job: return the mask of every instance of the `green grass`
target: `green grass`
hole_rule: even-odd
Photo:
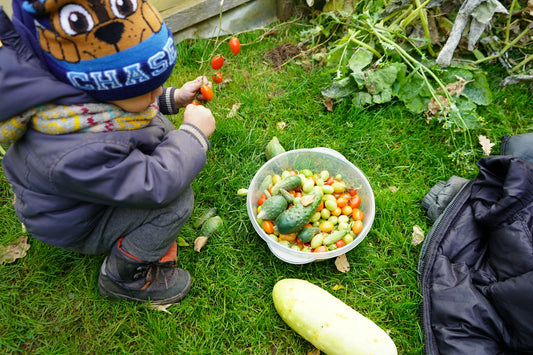
[[[0,266],[0,341],[1,353],[67,354],[274,354],[305,354],[315,348],[288,327],[276,313],[271,298],[272,286],[283,277],[305,279],[326,289],[389,332],[401,354],[421,354],[423,347],[419,319],[420,298],[416,270],[421,246],[410,245],[413,226],[418,225],[427,233],[431,225],[420,205],[421,199],[436,182],[457,175],[472,179],[477,173],[475,162],[484,155],[475,137],[482,133],[496,144],[492,154],[497,154],[501,137],[506,134],[517,134],[532,130],[530,111],[531,93],[525,84],[500,89],[497,84],[503,75],[495,65],[487,67],[494,92],[494,104],[480,109],[487,122],[481,130],[471,132],[476,154],[465,156],[456,153],[465,143],[463,135],[444,130],[436,122],[426,123],[425,118],[409,113],[398,102],[359,110],[346,102],[336,103],[333,113],[326,110],[319,91],[331,79],[321,73],[321,67],[307,68],[292,62],[276,71],[265,57],[270,50],[283,43],[297,43],[298,25],[280,26],[276,35],[262,37],[262,30],[240,35],[243,45],[240,55],[234,56],[224,44],[218,50],[228,58],[222,70],[229,82],[216,87],[214,100],[207,104],[217,118],[217,129],[212,138],[207,164],[193,185],[196,203],[193,219],[210,207],[216,207],[226,224],[199,253],[193,251],[192,244],[197,234],[189,221],[181,235],[190,245],[179,249],[179,265],[193,273],[194,281],[190,294],[180,303],[169,308],[170,314],[150,309],[145,305],[109,301],[99,295],[96,285],[98,270],[104,256],[84,256],[63,251],[30,238],[31,247],[26,257],[13,263]],[[304,265],[291,265],[278,260],[256,234],[248,218],[244,198],[235,193],[240,188],[247,187],[255,173],[265,161],[264,146],[276,135],[286,150],[321,146],[333,148],[343,154],[366,174],[374,190],[377,210],[374,225],[364,241],[346,256],[352,268],[347,274],[337,271],[333,259]],[[212,48],[213,41],[198,40],[179,43],[178,62],[169,83],[177,86],[211,70],[201,60],[206,44]],[[0,192],[1,204],[0,244],[8,244],[24,233],[14,213],[8,183],[2,175]],[[234,118],[226,117],[235,103],[242,103]],[[179,126],[181,115],[170,117]],[[286,122],[286,129],[278,129],[278,122]],[[334,285],[343,285],[344,289],[333,291]]]

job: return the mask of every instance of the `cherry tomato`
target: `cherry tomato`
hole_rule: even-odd
[[[358,220],[363,220],[364,216],[364,214],[360,209],[356,208],[352,210],[352,218],[357,221]]]
[[[297,233],[293,233],[289,234],[280,234],[279,237],[280,240],[285,240],[291,242],[291,243],[296,241],[297,235]]]
[[[258,200],[257,203],[258,205],[262,205],[267,198],[266,194],[264,192]]]
[[[229,45],[231,50],[234,54],[238,54],[240,51],[241,45],[239,39],[235,37],[232,37],[229,42]]]
[[[196,105],[201,105],[201,103],[199,101],[195,100],[194,99],[191,103],[191,104]]]
[[[352,214],[353,210],[349,205],[347,205],[342,208],[342,214],[344,215],[348,215]]]
[[[329,221],[325,221],[321,223],[320,223],[319,227],[322,232],[328,233],[332,231],[334,227],[333,223]]]
[[[322,245],[312,250],[312,252],[327,252],[328,250],[326,246]]]
[[[340,248],[346,245],[346,243],[341,239],[336,242],[335,243],[338,249],[339,248]]]
[[[341,195],[336,201],[337,207],[343,208],[344,207],[348,204],[348,199],[347,199]]]
[[[211,63],[211,65],[214,70],[216,70],[220,69],[223,65],[224,61],[224,57],[222,56],[216,55],[212,58]]]
[[[270,234],[274,233],[274,227],[272,222],[267,220],[264,220],[262,226],[263,230],[268,234]]]
[[[322,210],[324,207],[324,201],[321,201],[317,209],[317,212],[323,211]]]
[[[356,195],[357,195],[357,190],[355,189],[349,189],[348,192],[352,197]]]
[[[332,185],[334,182],[334,177],[331,177],[331,176],[323,182],[325,183],[323,184],[328,185]]]
[[[213,98],[213,92],[211,88],[206,84],[202,86],[201,86],[200,90],[203,96],[207,101],[211,101]]]
[[[222,74],[218,71],[216,72],[212,75],[212,78],[213,82],[217,83],[221,83],[223,79],[223,78]]]
[[[355,234],[357,234],[361,232],[363,228],[363,224],[361,220],[356,220],[352,227],[352,232]]]
[[[352,197],[349,202],[349,206],[353,208],[351,209],[354,209],[359,207],[361,203],[361,199],[359,195],[356,195]]]

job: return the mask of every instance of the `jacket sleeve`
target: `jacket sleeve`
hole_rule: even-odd
[[[163,94],[158,97],[158,102],[161,113],[165,115],[171,115],[178,114],[179,110],[176,106],[174,100],[174,94],[177,89],[174,87],[163,87]]]
[[[142,130],[149,130],[142,135],[135,131],[125,139],[92,140],[85,142],[81,141],[73,150],[60,156],[49,177],[56,187],[58,194],[68,197],[101,204],[132,207],[156,207],[170,202],[176,199],[184,188],[189,186],[193,180],[200,172],[206,163],[206,152],[209,147],[209,142],[202,132],[192,125],[184,124],[179,128],[166,133],[162,125],[153,125]]]

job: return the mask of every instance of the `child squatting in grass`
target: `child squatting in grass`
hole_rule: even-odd
[[[166,304],[179,302],[191,288],[191,274],[176,266],[178,233],[192,213],[194,200],[191,183],[206,164],[206,153],[210,145],[208,138],[215,130],[215,121],[211,111],[203,106],[190,105],[200,87],[209,81],[202,76],[178,89],[161,87],[172,71],[177,57],[172,35],[153,6],[144,0],[98,1],[13,0],[12,22],[0,8],[0,64],[2,68],[0,91],[0,117],[2,144],[11,143],[2,163],[6,176],[14,191],[16,214],[36,239],[67,250],[87,254],[109,253],[101,267],[97,286],[101,294],[111,298]],[[177,130],[163,114],[176,114],[179,107],[185,107],[183,122]]]

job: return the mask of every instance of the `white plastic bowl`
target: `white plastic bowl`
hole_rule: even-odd
[[[265,163],[257,172],[249,185],[247,199],[247,211],[253,226],[257,233],[267,244],[272,253],[281,260],[291,264],[304,264],[336,257],[348,252],[357,246],[366,236],[372,226],[375,214],[375,203],[373,191],[365,175],[341,154],[334,150],[327,148],[316,148],[312,149],[299,149],[286,152],[276,156]],[[291,249],[271,239],[258,223],[256,218],[258,206],[257,202],[265,188],[261,186],[266,177],[278,174],[285,170],[298,170],[309,169],[315,173],[326,170],[335,175],[341,174],[344,182],[349,186],[357,187],[361,200],[360,209],[364,212],[363,229],[350,244],[335,250],[317,253],[303,252]]]

